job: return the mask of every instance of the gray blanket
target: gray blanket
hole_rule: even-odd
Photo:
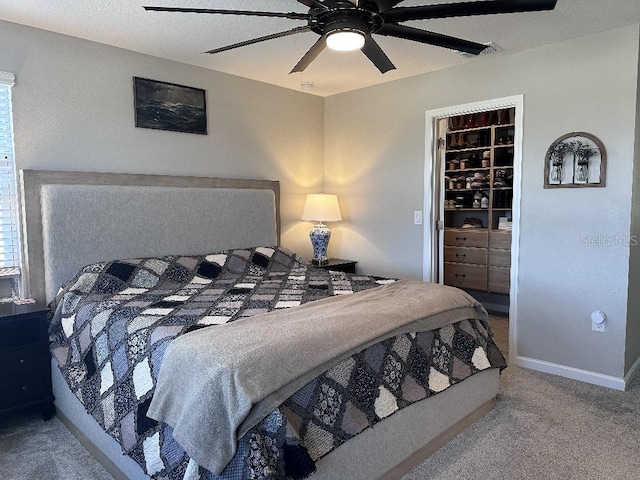
[[[486,313],[479,303],[463,291],[442,285],[405,280],[362,292],[317,301],[294,308],[253,317],[251,322],[239,321],[193,332],[179,337],[171,343],[165,355],[148,416],[173,426],[174,437],[196,463],[219,475],[235,453],[237,439],[306,383],[339,361],[377,342],[404,333],[430,330],[469,318],[486,318]]]

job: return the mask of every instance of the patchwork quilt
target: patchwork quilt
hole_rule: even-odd
[[[329,296],[349,294],[374,287],[394,280],[317,269],[282,247],[258,247],[198,256],[173,256],[103,262],[86,266],[62,288],[50,307],[51,350],[68,385],[97,423],[121,445],[123,452],[133,458],[147,474],[156,479],[304,479],[315,470],[315,462],[352,437],[405,406],[435,394],[486,368],[505,367],[504,359],[493,342],[488,324],[472,318],[436,330],[399,335],[367,348],[337,364],[305,385],[240,439],[236,455],[219,477],[196,465],[173,438],[171,427],[146,417],[164,353],[169,343],[178,335],[232,321],[250,321],[257,314],[295,306]]]

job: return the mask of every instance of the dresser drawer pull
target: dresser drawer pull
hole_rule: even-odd
[[[20,360],[19,358],[19,363],[22,364],[26,363],[25,362],[25,361],[22,357]]]
[[[464,280],[464,279],[466,276],[466,274],[460,274],[456,273],[455,275],[458,280]]]
[[[462,258],[466,257],[466,254],[462,254],[456,253],[456,257],[458,258]]]
[[[25,385],[23,385],[21,388],[22,391],[25,391],[29,388]]]
[[[465,237],[456,237],[456,241],[460,242],[462,243],[466,241],[468,239]]]

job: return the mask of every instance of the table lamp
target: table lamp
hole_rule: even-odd
[[[301,219],[307,221],[313,221],[318,222],[309,233],[314,252],[313,259],[313,263],[319,265],[323,265],[328,263],[327,249],[331,234],[329,229],[323,222],[342,221],[337,195],[319,193],[321,194],[308,194],[305,201]]]

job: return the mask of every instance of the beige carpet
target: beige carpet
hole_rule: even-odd
[[[628,392],[621,392],[555,376],[510,366],[502,374],[499,395],[494,409],[407,475],[401,480],[459,480],[472,479],[495,480],[640,480],[640,376],[636,377]],[[497,345],[505,352],[508,346],[508,320],[503,317],[490,317]]]
[[[0,479],[5,480],[113,480],[112,476],[86,451],[78,441],[56,417],[45,423],[37,413],[26,412],[9,417],[0,417]]]
[[[494,336],[494,340],[500,349],[504,354],[505,358],[508,358],[508,348],[509,326],[509,320],[507,316],[490,315],[489,318],[491,326],[493,330]]]

